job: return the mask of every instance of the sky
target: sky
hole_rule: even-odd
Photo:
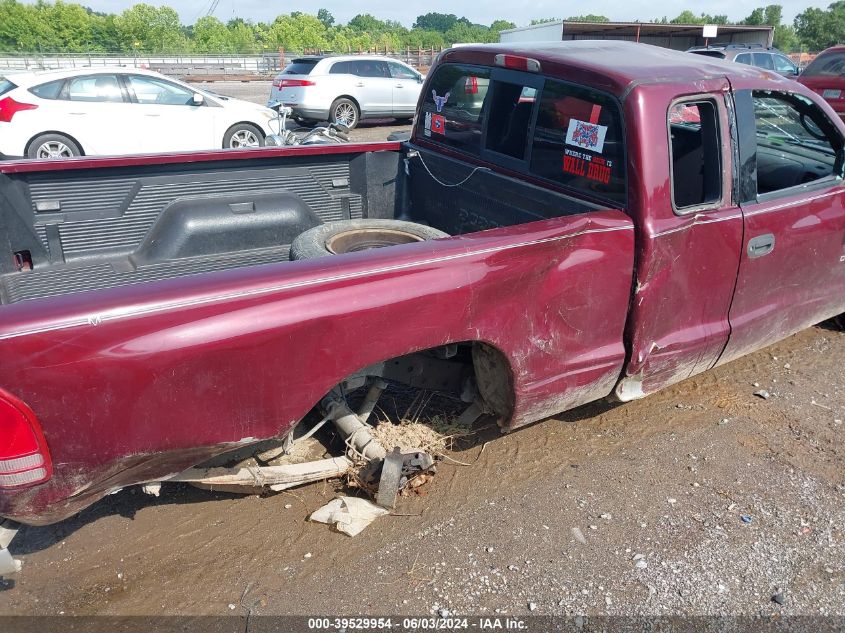
[[[430,12],[453,13],[459,17],[464,16],[476,23],[488,25],[495,19],[505,19],[524,27],[534,18],[556,17],[560,18],[589,13],[605,15],[612,20],[625,21],[647,21],[665,16],[671,19],[686,8],[697,14],[704,12],[714,15],[725,14],[732,20],[739,20],[749,15],[754,8],[772,3],[782,4],[785,22],[790,23],[795,16],[809,6],[824,8],[834,0],[817,1],[797,0],[693,0],[656,3],[652,0],[596,0],[580,3],[541,0],[524,3],[511,0],[430,0],[426,2],[405,3],[394,0],[365,0],[358,2],[335,0],[286,0],[279,2],[264,0],[220,0],[213,15],[225,22],[235,17],[260,21],[270,21],[278,14],[299,11],[315,14],[320,7],[328,9],[339,23],[344,23],[359,13],[369,13],[382,20],[397,20],[409,28],[418,15]],[[152,5],[168,5],[177,10],[184,24],[191,24],[206,13],[214,0],[143,0]],[[139,0],[72,0],[99,11],[118,13]],[[23,0],[32,3],[36,0]]]

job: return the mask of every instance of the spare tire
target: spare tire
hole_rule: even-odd
[[[291,260],[300,260],[417,242],[449,237],[448,234],[428,226],[404,221],[380,219],[363,219],[359,220],[346,220],[330,222],[317,226],[302,233],[295,238],[291,246],[290,256]]]

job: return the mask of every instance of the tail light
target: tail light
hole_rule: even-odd
[[[38,109],[38,105],[17,102],[12,97],[7,97],[0,100],[0,122],[10,123],[15,114],[21,111]]]
[[[305,80],[283,79],[278,79],[274,82],[274,86],[280,89],[288,87],[298,87],[313,86],[317,84],[313,81]]]
[[[25,403],[0,388],[0,489],[29,485],[46,481],[52,474],[52,464],[48,448],[39,423],[33,412]]]
[[[535,59],[507,54],[497,54],[494,58],[495,64],[501,66],[513,69],[534,72],[540,72],[541,69],[540,62]]]
[[[465,81],[465,94],[478,94],[478,78],[474,76],[468,76]]]

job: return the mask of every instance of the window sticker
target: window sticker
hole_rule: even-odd
[[[574,150],[566,149],[564,153],[562,169],[564,173],[584,177],[592,181],[607,185],[610,181],[612,173],[613,162],[604,158],[599,156],[595,156]]]
[[[607,126],[604,126],[575,119],[570,119],[566,137],[566,143],[578,147],[598,153],[602,153]]]
[[[433,114],[431,124],[431,131],[437,134],[445,135],[445,116],[437,114]]]
[[[425,112],[424,130],[424,134],[427,138],[431,136],[432,122],[432,112]]]
[[[446,92],[445,96],[438,96],[435,90],[432,90],[433,99],[436,107],[437,113],[440,113],[448,100],[451,94],[450,92]]]

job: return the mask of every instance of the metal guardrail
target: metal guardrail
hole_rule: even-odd
[[[304,55],[335,54],[331,51],[316,50],[300,51],[281,51],[250,55],[125,55],[93,54],[20,54],[0,53],[0,73],[5,70],[42,70],[113,66],[147,68],[175,77],[210,75],[216,76],[229,75],[242,77],[250,75],[263,76],[273,75],[281,70],[291,58]],[[428,68],[442,49],[407,48],[401,51],[359,51],[338,54],[375,54],[388,56],[405,62],[417,68]]]

